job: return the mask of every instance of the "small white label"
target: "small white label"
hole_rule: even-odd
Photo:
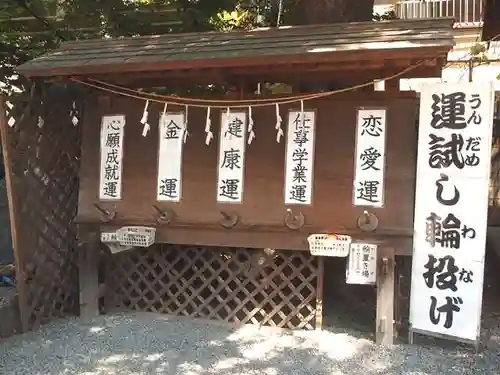
[[[346,284],[355,284],[370,285],[376,283],[377,245],[375,244],[355,243],[350,246],[349,258],[347,263],[346,278]]]
[[[308,237],[309,248],[311,255],[319,256],[340,257],[345,257],[348,255],[350,246],[352,240],[350,236],[343,235],[323,234],[313,234]]]
[[[101,155],[100,160],[100,181],[99,196],[100,200],[121,200],[122,195],[123,144],[124,138],[125,116],[121,115],[116,115],[112,116],[102,116],[100,148]]]

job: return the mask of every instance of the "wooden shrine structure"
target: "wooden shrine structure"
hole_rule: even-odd
[[[398,282],[394,269],[396,256],[411,256],[418,110],[416,93],[399,91],[399,78],[439,76],[448,52],[453,47],[452,19],[377,22],[294,27],[238,32],[167,35],[63,43],[59,49],[19,66],[19,72],[32,79],[35,85],[28,99],[4,99],[8,116],[0,117],[18,275],[21,318],[24,330],[57,316],[75,312],[90,316],[117,308],[142,310],[241,323],[308,329],[322,328],[325,258],[310,255],[307,238],[312,233],[336,233],[379,245],[377,279],[377,341],[388,344],[393,340]],[[204,99],[231,100],[236,107],[245,99],[270,99],[283,97],[254,92],[261,82],[290,84],[294,95],[361,85],[356,89],[304,102],[304,109],[316,112],[316,125],[313,196],[311,205],[285,205],[283,198],[285,142],[276,143],[275,106],[253,108],[256,137],[246,151],[244,200],[238,204],[224,204],[216,202],[219,113],[226,110],[213,108],[214,139],[207,147],[204,132],[206,108],[188,107],[189,136],[182,152],[182,199],[176,203],[157,201],[158,121],[164,107],[152,99],[148,107],[150,132],[143,138],[141,119],[145,101],[128,96],[110,84],[131,90],[167,89],[180,92],[198,85],[223,85],[234,88],[225,94],[205,94]],[[384,206],[379,208],[356,207],[352,201],[357,108],[386,107],[387,122]],[[103,116],[116,115],[125,116],[122,195],[118,201],[99,200],[100,128]],[[155,245],[112,254],[100,240],[100,233],[132,225],[156,226]],[[374,91],[369,82],[386,78],[384,91]],[[301,104],[279,104],[283,115]],[[186,105],[169,104],[168,111],[185,111]],[[107,90],[99,90],[98,82],[107,82]]]

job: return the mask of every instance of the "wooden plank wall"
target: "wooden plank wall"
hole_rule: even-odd
[[[275,106],[253,109],[256,139],[247,149],[244,194],[244,203],[237,205],[217,205],[216,198],[219,110],[212,110],[212,124],[215,136],[209,147],[205,146],[205,109],[189,108],[188,126],[190,135],[184,149],[182,202],[178,204],[157,204],[156,198],[158,134],[157,121],[163,106],[150,104],[149,121],[153,126],[148,136],[143,139],[140,121],[144,105],[142,101],[115,97],[106,105],[88,105],[84,118],[78,221],[84,223],[99,223],[99,213],[93,204],[118,213],[112,225],[137,224],[155,224],[154,204],[161,208],[170,207],[175,210],[177,217],[173,223],[157,231],[157,241],[181,244],[253,247],[257,248],[268,247],[305,250],[307,234],[313,232],[347,233],[364,240],[367,236],[355,227],[358,218],[364,209],[352,207],[352,185],[354,169],[356,110],[359,106],[383,106],[388,108],[387,138],[386,145],[385,208],[369,210],[378,216],[380,223],[376,235],[371,240],[391,242],[398,254],[411,254],[411,237],[413,230],[413,211],[417,138],[416,123],[418,101],[413,93],[369,92],[337,96],[305,103],[305,109],[316,109],[317,115],[316,148],[314,177],[313,206],[293,207],[294,212],[303,212],[307,224],[299,231],[291,231],[283,225],[286,209],[283,199],[285,142],[276,143],[275,118]],[[125,114],[127,120],[124,145],[123,200],[116,203],[102,203],[98,202],[99,160],[99,135],[102,115]],[[221,210],[238,213],[242,223],[230,231],[220,227]],[[285,127],[288,110],[300,108],[298,104],[280,106]],[[181,111],[183,107],[168,106],[170,111]]]

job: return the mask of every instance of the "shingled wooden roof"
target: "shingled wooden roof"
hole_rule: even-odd
[[[359,62],[359,69],[364,69],[363,61],[397,59],[410,57],[419,59],[434,58],[444,58],[453,45],[453,19],[407,20],[287,27],[239,32],[222,32],[171,34],[114,39],[84,40],[64,43],[56,50],[19,66],[17,71],[29,77],[81,76],[102,75],[130,72],[145,72],[210,68],[273,66],[282,64],[319,63]]]

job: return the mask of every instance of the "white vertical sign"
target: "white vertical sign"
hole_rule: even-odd
[[[369,108],[365,109],[359,109],[357,113],[357,129],[356,142],[355,167],[353,193],[353,205],[358,206],[383,207],[384,201],[384,181],[385,159],[386,121],[386,110],[382,108]]]
[[[316,115],[315,111],[290,111],[288,118],[286,145],[285,176],[284,200],[286,205],[297,204],[309,205],[312,203],[313,175],[315,144]]]
[[[101,124],[100,145],[100,172],[99,195],[99,200],[120,200],[122,196],[123,143],[124,139],[125,115],[113,115],[111,116],[103,116]]]
[[[180,202],[182,191],[182,163],[183,139],[183,132],[185,120],[185,113],[167,113],[160,116],[159,129],[158,173],[157,180],[157,200],[161,201]]]
[[[493,84],[464,83],[454,84],[441,83],[422,86],[420,100],[420,116],[414,226],[414,243],[411,286],[410,315],[411,329],[420,333],[444,335],[474,341],[479,339],[486,239],[494,95]]]
[[[221,118],[218,168],[217,201],[220,203],[241,203],[243,199],[244,169],[245,151],[246,112],[225,112],[221,114]]]
[[[376,283],[377,261],[377,244],[353,243],[350,248],[348,262],[347,261],[346,280],[346,284],[357,284],[370,285]]]

